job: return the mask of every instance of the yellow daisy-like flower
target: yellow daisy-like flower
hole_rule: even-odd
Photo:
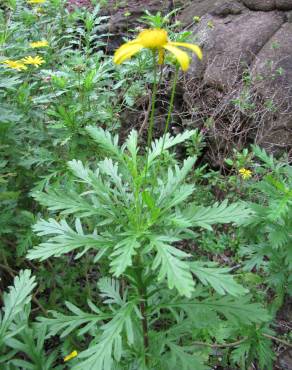
[[[22,70],[26,70],[27,68],[21,61],[5,60],[3,63],[5,66],[10,68],[13,69],[20,71]]]
[[[31,48],[37,48],[48,47],[49,43],[48,45],[48,41],[44,40],[40,41],[32,42],[29,44]]]
[[[30,4],[41,4],[45,3],[46,0],[27,0],[27,3]]]
[[[37,67],[38,67],[44,63],[45,63],[44,59],[42,57],[38,56],[32,57],[33,56],[29,56],[24,58],[23,57],[22,61],[24,64],[29,65],[33,65]]]
[[[78,355],[78,352],[75,350],[73,351],[68,355],[64,357],[63,361],[66,362],[74,358]]]
[[[252,174],[252,171],[244,168],[240,168],[242,169],[239,169],[239,173],[243,179],[244,180],[249,180],[247,179],[251,178]]]
[[[173,54],[179,63],[183,71],[186,71],[189,67],[190,59],[187,53],[176,47],[178,46],[190,49],[196,54],[199,59],[202,59],[202,53],[201,48],[197,45],[188,43],[180,42],[172,42],[168,40],[168,35],[166,30],[160,29],[147,29],[140,32],[137,38],[131,41],[124,44],[119,48],[116,51],[114,55],[114,63],[119,64],[130,58],[141,50],[145,48],[158,50],[158,60],[159,64],[163,64],[165,50],[166,50]]]

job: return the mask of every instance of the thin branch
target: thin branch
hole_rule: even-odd
[[[292,348],[292,343],[290,343],[284,340],[273,336],[268,334],[262,333],[263,336],[274,341],[281,343],[286,346],[290,348]]]
[[[229,343],[222,344],[212,343],[213,344],[197,341],[191,343],[195,345],[206,346],[212,348],[228,348],[237,346],[244,342],[249,338],[247,337],[245,337],[237,341]]]
[[[248,339],[248,337],[244,337],[244,338],[234,342],[223,344],[211,343],[213,344],[197,341],[192,343],[195,345],[206,346],[212,348],[231,348],[239,345],[244,342]],[[281,343],[286,346],[290,348],[292,348],[292,343],[290,343],[282,339],[263,333],[262,334],[263,336],[274,341]]]

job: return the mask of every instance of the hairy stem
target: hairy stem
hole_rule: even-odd
[[[166,138],[166,134],[168,131],[172,113],[173,111],[174,104],[174,100],[178,76],[179,67],[177,66],[176,68],[172,86],[172,88],[170,102],[168,113],[165,126],[163,137],[163,141],[161,150],[161,154],[162,154],[164,147]]]
[[[148,360],[147,355],[147,351],[149,347],[148,325],[147,314],[147,289],[144,284],[142,276],[143,270],[143,266],[139,257],[137,257],[136,260],[138,268],[137,269],[136,279],[137,283],[138,291],[140,298],[140,302],[139,306],[141,315],[142,317],[141,321],[143,336],[144,349],[145,363],[147,366]]]
[[[143,319],[142,320],[143,339],[144,344],[145,356],[145,361],[147,364],[147,357],[146,353],[148,349],[149,345],[148,329],[148,325],[146,313],[146,304],[145,300],[142,300],[140,303],[140,311]]]
[[[145,177],[146,177],[148,169],[148,158],[153,134],[154,120],[155,111],[156,99],[158,83],[157,82],[157,71],[156,52],[154,49],[153,54],[153,86],[151,100],[151,109],[149,125],[148,131],[147,144],[146,166],[145,171]]]

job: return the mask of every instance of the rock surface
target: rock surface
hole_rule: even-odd
[[[194,0],[180,15],[181,22],[187,26],[194,36],[192,41],[200,44],[203,49],[204,57],[203,62],[198,62],[195,58],[185,80],[195,79],[199,83],[204,83],[198,100],[195,96],[190,102],[191,88],[184,94],[188,105],[196,106],[200,116],[208,114],[208,118],[214,122],[214,126],[210,132],[218,148],[226,148],[234,140],[243,145],[254,140],[270,151],[292,150],[292,103],[291,99],[292,83],[292,24],[286,21],[292,18],[290,14],[281,10],[292,10],[292,0],[242,0],[242,2],[234,0],[217,1],[213,2],[213,7],[209,0]],[[200,23],[194,21],[194,16],[201,15]]]
[[[243,0],[244,5],[246,5],[249,9],[254,10],[270,11],[271,10],[282,10],[286,11],[288,10],[292,10],[292,0]]]

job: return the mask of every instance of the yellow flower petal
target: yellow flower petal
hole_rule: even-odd
[[[157,29],[147,29],[142,31],[138,36],[137,40],[146,48],[159,48],[164,46],[168,42],[168,38],[167,31],[163,29],[159,29],[155,28]]]
[[[63,361],[66,362],[74,358],[78,355],[78,352],[75,350],[68,355],[64,357]]]
[[[30,47],[35,48],[48,47],[48,42],[46,40],[42,40],[42,41],[31,42],[30,45]]]
[[[130,58],[135,54],[140,51],[143,47],[142,45],[136,42],[130,42],[128,43],[123,45],[118,49],[116,51],[114,55],[114,63],[116,64],[120,64],[126,60]]]
[[[189,67],[190,60],[189,57],[186,52],[182,51],[176,47],[171,45],[169,43],[163,46],[163,47],[173,54],[175,54],[174,55],[179,63],[183,71],[186,71]]]
[[[196,53],[197,57],[201,60],[203,58],[203,54],[201,48],[197,45],[188,43],[180,42],[170,42],[167,44],[175,46],[179,46],[184,47],[190,49],[194,52]]]

